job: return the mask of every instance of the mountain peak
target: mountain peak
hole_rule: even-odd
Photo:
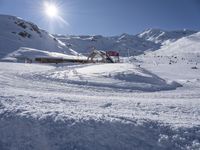
[[[153,28],[148,28],[143,31],[149,33],[152,32],[164,32],[164,30],[163,29]]]

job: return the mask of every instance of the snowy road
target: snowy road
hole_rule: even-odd
[[[58,67],[44,65],[30,64],[0,63],[0,113],[1,117],[0,124],[0,146],[3,150],[16,148],[19,149],[59,149],[135,149],[171,149],[200,149],[200,79],[189,77],[188,82],[183,82],[188,79],[179,77],[176,81],[180,81],[183,86],[173,90],[149,92],[137,91],[132,88],[115,88],[103,86],[96,86],[88,84],[75,84],[72,82],[63,82],[63,80],[49,78],[49,72],[53,73],[62,72],[64,67]],[[154,71],[164,78],[168,75],[165,73],[158,69]],[[199,69],[193,76],[198,77]],[[80,68],[80,66],[75,66],[75,68]]]

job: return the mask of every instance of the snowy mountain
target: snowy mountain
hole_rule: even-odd
[[[190,35],[196,33],[196,31],[185,30],[175,31],[166,31],[158,29],[148,29],[141,33],[136,35],[130,35],[125,33],[119,36],[106,37],[100,36],[102,35],[90,36],[73,36],[69,35],[67,36],[59,35],[55,35],[58,39],[65,43],[65,44],[78,52],[83,53],[88,53],[94,48],[107,51],[108,50],[114,50],[119,51],[120,55],[123,56],[130,56],[142,54],[144,51],[148,51],[150,50],[152,51],[160,49],[161,47],[162,46],[175,41],[183,37],[189,36]]]
[[[153,52],[155,53],[165,55],[171,56],[174,55],[182,55],[184,54],[188,56],[188,55],[192,54],[196,54],[196,55],[200,54],[200,32],[199,32],[197,33],[196,33],[186,37],[184,37],[178,40],[177,41],[165,46],[163,46],[160,50]]]
[[[66,36],[62,35],[52,35],[45,31],[41,29],[35,24],[13,16],[4,15],[0,15],[0,58],[2,58],[13,52],[17,50],[21,47],[26,47],[45,51],[62,53],[65,54],[77,54],[77,52],[81,53],[86,55],[91,52],[91,50],[95,48],[99,50],[103,50],[107,51],[110,50],[114,50],[119,51],[121,56],[130,56],[142,54],[145,51],[152,51],[157,50],[161,48],[161,46],[166,45],[179,39],[190,35],[196,33],[196,31],[185,30],[175,31],[166,31],[158,29],[149,29],[139,34],[135,35],[130,35],[125,33],[119,36],[105,37],[100,35],[90,36],[88,35],[84,36],[76,36],[70,35]]]
[[[137,64],[144,68],[145,68],[154,73],[165,79],[169,79],[170,78],[187,87],[188,89],[188,83],[193,85],[199,84],[200,79],[199,78],[199,74],[198,74],[200,66],[200,32],[199,32],[186,37],[184,37],[176,41],[164,46],[160,49],[153,52],[147,52],[144,54],[130,59],[130,61],[134,62],[134,64]]]
[[[90,52],[94,48],[99,50],[103,50],[107,51],[110,50],[114,50],[119,51],[119,52],[121,56],[136,55],[143,53],[143,51],[155,49],[159,49],[160,45],[153,42],[144,40],[134,35],[123,34],[119,36],[108,37],[104,37],[99,35],[91,36],[56,36],[57,38],[70,47],[80,53],[86,54]]]
[[[154,42],[155,43],[163,45],[169,43],[169,42],[173,42],[183,37],[184,37],[188,36],[197,32],[198,31],[186,30],[187,29],[182,30],[172,31],[168,31],[157,29],[148,29],[146,30],[140,34],[136,35],[139,37],[145,40]]]
[[[4,57],[8,54],[13,52],[17,50],[21,47],[26,47],[38,49],[46,51],[63,53],[66,54],[76,54],[76,52],[66,47],[66,45],[47,32],[41,29],[36,25],[30,22],[24,21],[23,19],[12,16],[4,15],[0,15],[0,58]]]
[[[152,52],[149,52],[144,55],[138,56],[138,60],[139,59],[146,62],[149,61],[149,62],[153,60],[156,64],[162,64],[166,62],[170,63],[168,64],[185,63],[192,64],[195,66],[198,64],[196,63],[200,63],[200,32],[196,33],[186,37],[184,37],[176,41],[164,46],[160,49],[156,51]]]

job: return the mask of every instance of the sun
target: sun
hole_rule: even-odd
[[[44,9],[45,13],[48,17],[53,18],[57,17],[59,14],[58,15],[59,11],[58,13],[58,8],[55,4],[51,3],[46,3],[48,2],[44,3]]]
[[[65,20],[67,19],[64,19],[62,15],[63,15],[61,4],[58,3],[57,4],[55,0],[54,2],[49,0],[50,1],[45,0],[44,1],[41,6],[40,9],[43,14],[43,19],[45,19],[50,25],[51,23],[51,29],[52,27],[53,22],[59,23],[61,26],[61,24],[65,24],[65,25],[69,26],[69,23]]]

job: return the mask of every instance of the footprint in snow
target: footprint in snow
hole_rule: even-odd
[[[103,108],[107,108],[112,106],[112,103],[107,103],[101,106],[99,107]]]

